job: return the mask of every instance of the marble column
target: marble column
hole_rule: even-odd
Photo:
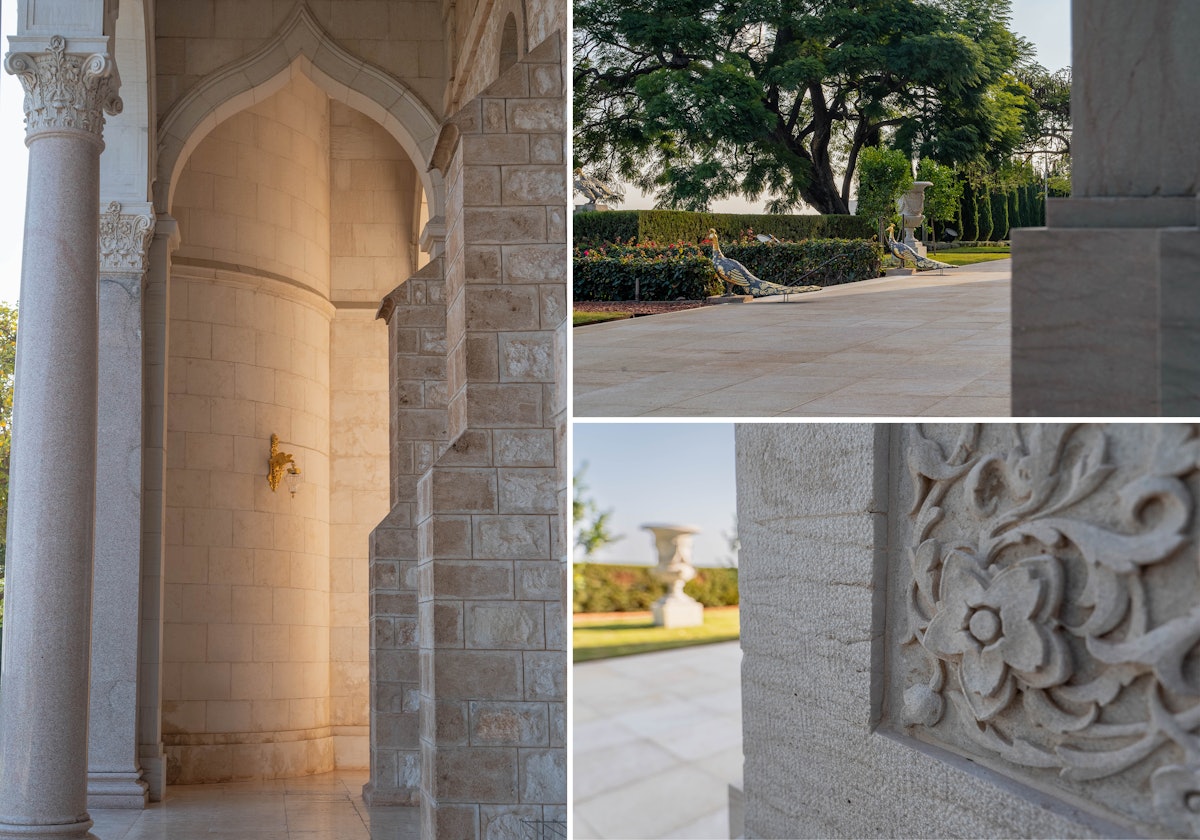
[[[87,728],[97,404],[97,290],[99,171],[104,112],[115,113],[120,107],[109,38],[54,36],[44,39],[16,38],[4,64],[24,85],[29,170],[21,290],[21,320],[16,363],[14,425],[11,455],[7,590],[0,700],[0,837],[47,838],[90,837],[91,820],[87,812]]]
[[[1072,196],[1048,201],[1046,228],[1013,231],[1013,413],[1022,416],[1134,415],[1194,415],[1200,412],[1200,286],[1194,279],[1200,254],[1199,204],[1200,156],[1195,153],[1200,111],[1193,84],[1200,72],[1200,53],[1194,49],[1194,34],[1200,30],[1200,5],[1190,0],[1156,0],[1152,3],[1131,3],[1126,0],[1073,0]]]
[[[142,292],[154,222],[148,205],[132,209],[111,201],[100,217],[99,303],[100,307],[97,482],[92,629],[92,657],[88,764],[88,806],[142,808],[147,802],[147,786],[139,763],[137,734],[141,568],[141,533],[143,422]]]

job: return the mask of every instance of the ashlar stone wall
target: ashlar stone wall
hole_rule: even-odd
[[[566,178],[562,136],[566,118],[559,37],[540,45],[455,116],[441,143],[448,194],[446,274],[449,416],[454,442],[418,485],[418,594],[421,673],[421,792],[423,831],[432,836],[492,836],[518,832],[522,820],[563,819],[565,814],[565,548],[558,540],[563,467],[557,460],[558,407],[556,338],[564,318]],[[453,522],[463,539],[449,552],[437,543],[439,529]]]

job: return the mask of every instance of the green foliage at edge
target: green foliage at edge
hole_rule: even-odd
[[[907,154],[897,149],[866,148],[861,151],[857,173],[858,189],[857,215],[871,221],[873,227],[877,225],[885,226],[889,223],[900,223],[896,202],[912,185],[914,180],[910,161]]]

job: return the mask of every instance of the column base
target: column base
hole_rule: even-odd
[[[166,765],[165,756],[159,749],[149,755],[143,753],[139,758],[142,769],[142,779],[148,784],[148,796],[150,802],[158,802],[163,800],[165,794],[166,780]]]
[[[4,823],[0,820],[0,840],[4,838],[19,838],[19,840],[100,840],[90,831],[94,822],[88,817],[82,821],[70,823],[44,824],[29,825]]]
[[[89,808],[138,809],[144,809],[149,802],[149,786],[141,777],[140,773],[103,772],[89,771],[87,790]]]

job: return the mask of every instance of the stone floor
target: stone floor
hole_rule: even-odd
[[[790,298],[770,298],[739,305],[725,305],[583,327],[573,331],[574,416],[1008,416],[1010,412],[1011,260],[1001,260],[944,272],[863,281]]]
[[[419,836],[419,808],[400,807],[366,807],[360,793],[368,777],[366,772],[343,771],[299,778],[258,782],[168,787],[168,798],[141,811],[93,809],[94,835],[101,840],[315,840],[417,840]]]
[[[650,840],[654,838],[686,838],[692,840],[729,837],[728,785],[742,785],[740,643],[731,642],[573,665],[573,837],[577,840]]]

